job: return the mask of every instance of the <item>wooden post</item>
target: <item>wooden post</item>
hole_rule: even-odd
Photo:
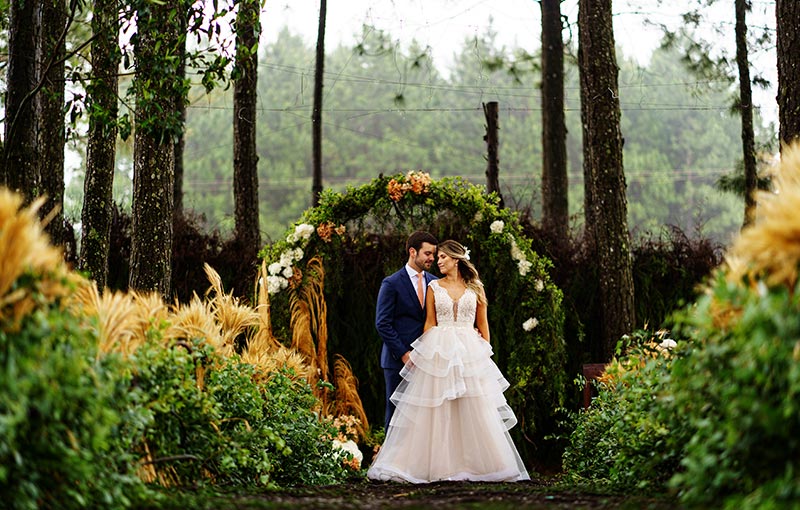
[[[499,184],[498,130],[498,102],[483,103],[483,107],[486,120],[486,134],[483,139],[487,142],[487,167],[486,171],[487,183],[487,193],[495,192],[500,199],[499,203],[500,207],[505,207],[500,189]]]
[[[583,391],[583,406],[585,410],[589,408],[592,398],[592,382],[602,375],[604,373],[606,365],[605,363],[591,363],[582,365],[582,374],[585,379],[585,383]]]

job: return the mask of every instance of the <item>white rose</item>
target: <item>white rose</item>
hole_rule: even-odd
[[[659,345],[662,349],[670,350],[677,346],[677,344],[675,340],[669,338],[665,338]]]
[[[295,261],[299,261],[303,259],[304,253],[302,249],[298,247],[293,250],[292,255],[292,256]]]
[[[286,241],[291,244],[293,244],[297,241],[297,237],[295,233],[294,233],[287,235]]]
[[[544,284],[542,280],[540,279],[538,279],[535,281],[534,288],[537,292],[541,292],[544,288]]]
[[[275,294],[279,292],[283,287],[282,282],[286,282],[286,280],[279,276],[268,276],[267,280],[268,292],[270,294]]]
[[[530,331],[534,329],[538,324],[539,323],[537,319],[535,318],[530,318],[524,322],[522,326],[525,331]]]
[[[503,221],[501,220],[496,220],[490,224],[490,229],[491,233],[501,233],[503,230],[505,225]]]
[[[514,260],[525,260],[526,258],[524,254],[513,239],[512,238],[511,245],[511,249],[510,251],[511,255]]]
[[[314,226],[306,223],[302,223],[304,224],[297,225],[295,229],[295,235],[297,239],[308,240],[315,230],[316,230]]]
[[[332,443],[334,447],[343,451],[350,453],[353,457],[358,463],[360,465],[363,459],[363,454],[359,449],[356,443],[352,440],[348,440],[344,442],[334,439]]]
[[[294,250],[286,250],[281,254],[279,263],[281,267],[286,267],[291,266],[294,261]]]
[[[268,266],[268,271],[270,275],[276,275],[280,273],[282,269],[283,266],[278,262],[274,262]]]
[[[294,272],[292,267],[291,266],[283,269],[282,275],[286,278],[291,278]]]
[[[524,276],[528,273],[532,266],[532,263],[526,260],[519,260],[518,264],[519,274],[522,276]]]

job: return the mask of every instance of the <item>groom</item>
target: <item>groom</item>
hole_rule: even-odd
[[[387,430],[395,407],[390,398],[401,381],[400,371],[409,358],[410,344],[422,334],[426,316],[424,303],[427,290],[427,284],[437,277],[427,272],[434,260],[438,241],[432,234],[422,231],[416,231],[411,234],[406,242],[407,263],[403,268],[383,280],[378,294],[376,310],[376,328],[383,342],[380,362],[384,372],[386,388],[385,430]]]

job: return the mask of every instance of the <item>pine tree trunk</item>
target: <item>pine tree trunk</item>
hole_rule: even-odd
[[[235,233],[238,244],[243,251],[242,256],[247,260],[255,261],[260,245],[258,186],[258,157],[256,144],[258,55],[259,23],[259,0],[241,0],[236,22],[236,62],[237,76],[234,86],[234,177]]]
[[[735,26],[736,48],[736,57],[739,75],[740,93],[739,109],[742,123],[741,132],[745,181],[745,209],[743,225],[746,226],[754,221],[756,208],[755,195],[757,188],[757,173],[753,119],[753,108],[747,42],[747,34],[746,13],[749,1],[745,0],[735,0],[736,22]]]
[[[317,207],[322,190],[322,96],[324,77],[323,78],[325,53],[324,45],[326,18],[326,0],[320,0],[320,7],[317,42],[313,105],[312,120],[312,161],[313,165],[312,188],[312,205]]]
[[[118,87],[117,75],[120,58],[118,43],[119,24],[116,0],[95,0],[92,21],[92,31],[95,38],[92,45],[92,78],[87,93],[89,121],[86,173],[84,184],[84,198],[81,216],[82,231],[79,267],[88,272],[100,291],[104,290],[107,282],[111,224],[113,219],[113,184],[117,130],[115,121],[118,115],[117,101]]]
[[[181,17],[175,13],[175,9],[185,9],[182,1],[176,4],[148,2],[137,18],[137,38],[134,52],[136,63],[135,91],[136,95],[136,121],[134,147],[134,169],[132,211],[132,231],[129,287],[138,290],[158,291],[166,300],[171,298],[171,273],[174,206],[174,141],[181,131],[180,116],[175,103],[176,91],[184,87],[180,75]]]
[[[623,169],[622,147],[623,142],[620,130],[620,110],[618,94],[618,68],[616,62],[612,20],[612,0],[579,0],[580,82],[581,86],[582,120],[584,127],[584,173],[590,178],[586,192],[590,193],[591,215],[593,220],[592,231],[599,273],[600,303],[603,318],[602,331],[604,358],[610,360],[620,336],[631,333],[635,322],[634,293],[629,233],[627,226],[626,184]]]
[[[542,223],[546,230],[552,234],[552,239],[565,239],[568,233],[569,212],[568,201],[568,186],[565,115],[564,110],[564,85],[562,23],[560,7],[561,0],[541,0],[542,28],[542,168]]]
[[[65,136],[64,111],[65,89],[65,33],[67,22],[67,13],[65,0],[46,0],[40,3],[40,46],[37,55],[38,81],[42,82],[42,87],[36,95],[36,103],[38,111],[38,145],[40,156],[40,166],[41,192],[49,197],[41,214],[49,214],[55,207],[58,211],[53,217],[46,229],[54,244],[63,244],[66,236],[63,222],[64,182],[64,158]]]
[[[777,58],[778,80],[779,135],[782,146],[798,140],[800,135],[800,3],[795,0],[776,0]]]
[[[168,140],[160,142],[151,135],[137,130],[135,135],[131,249],[129,287],[136,290],[157,291],[166,299],[171,299],[171,273],[173,226],[173,167],[174,159],[172,143]]]
[[[35,78],[36,30],[35,1],[11,1],[9,8],[8,31],[8,62],[6,76],[4,158],[0,183],[15,191],[22,193],[27,202],[40,195],[40,186],[36,128],[34,110],[33,91],[36,85]]]

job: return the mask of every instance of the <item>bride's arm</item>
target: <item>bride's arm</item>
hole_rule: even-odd
[[[490,341],[490,335],[489,331],[487,307],[485,294],[481,303],[481,299],[477,304],[476,317],[476,326],[482,338],[488,342]]]
[[[429,287],[426,297],[426,318],[425,323],[423,329],[423,333],[432,327],[437,325],[435,306],[434,292]]]

